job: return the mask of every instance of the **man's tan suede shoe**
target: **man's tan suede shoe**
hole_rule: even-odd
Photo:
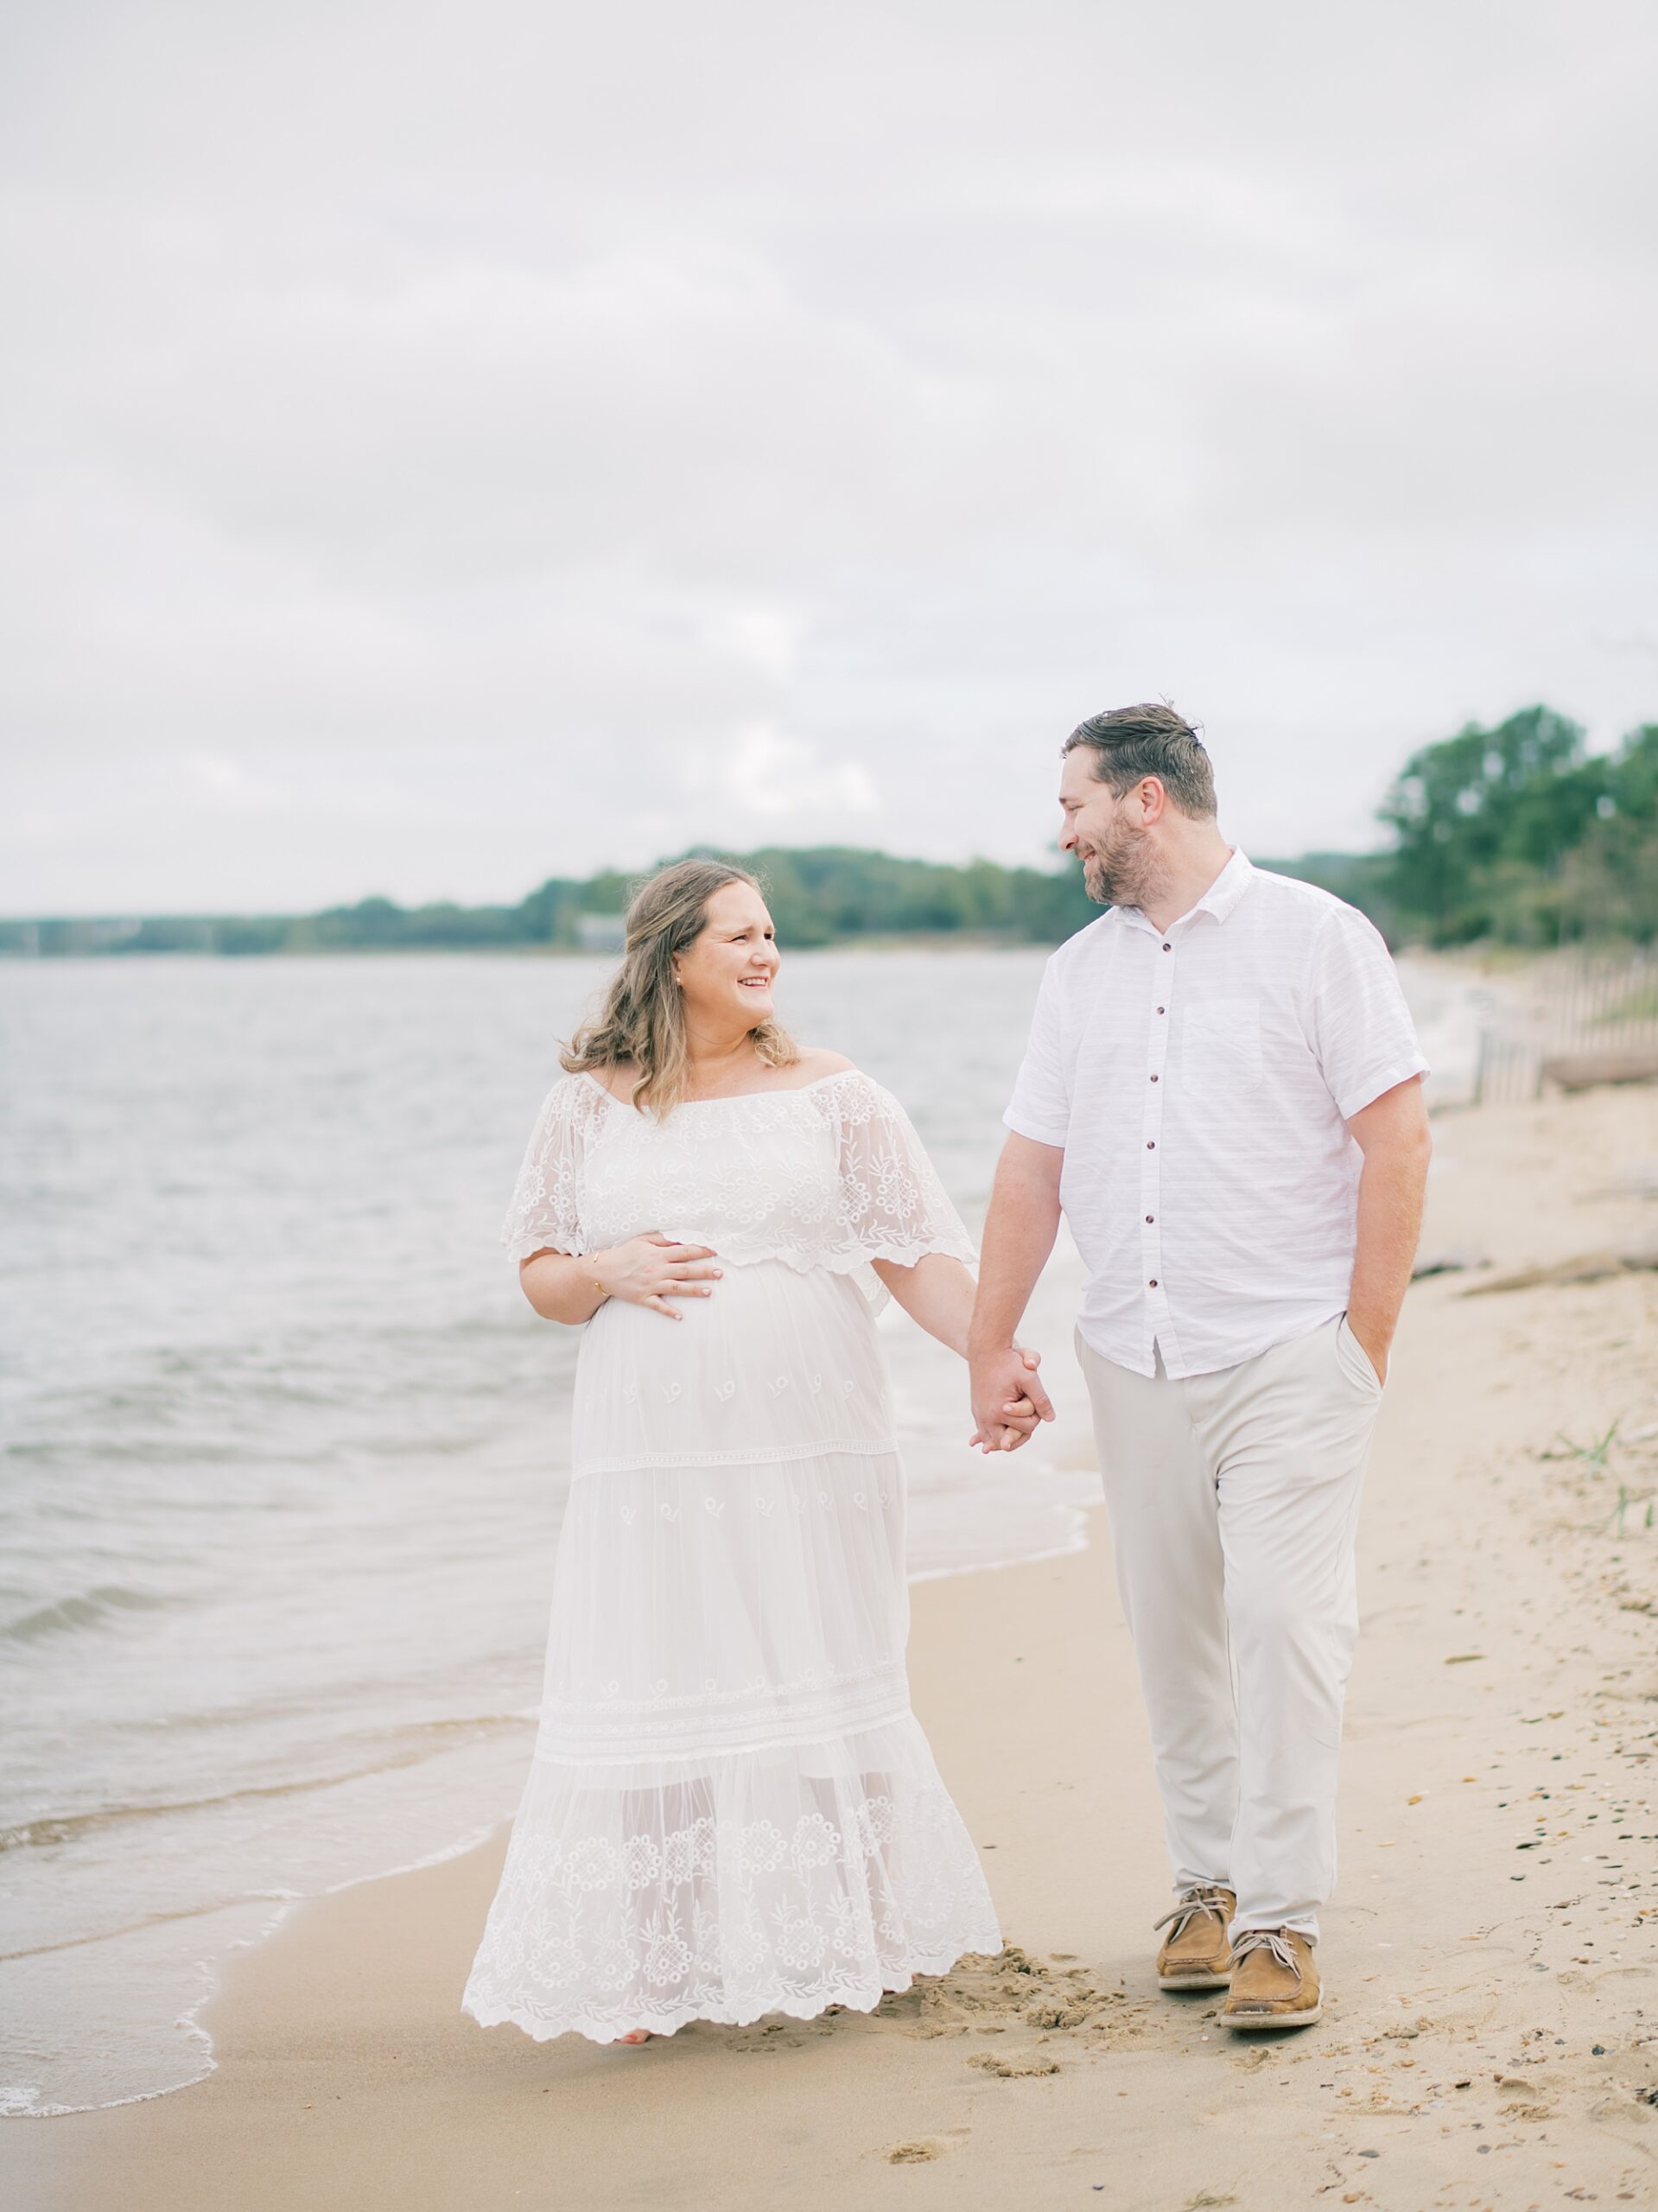
[[[1239,1936],[1232,1948],[1233,1967],[1229,1993],[1220,2015],[1223,2024],[1237,2031],[1293,2028],[1313,2024],[1322,2017],[1321,1982],[1310,1940],[1293,1929],[1250,1929]]]
[[[1155,1968],[1163,1990],[1226,1988],[1232,1979],[1229,1925],[1236,1904],[1233,1891],[1216,1885],[1203,1885],[1184,1891],[1177,1907],[1155,1925],[1171,1929],[1159,1953]]]

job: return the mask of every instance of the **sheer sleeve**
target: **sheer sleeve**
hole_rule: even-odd
[[[544,1249],[577,1255],[587,1249],[581,1217],[583,1156],[594,1121],[606,1104],[595,1085],[581,1076],[569,1076],[554,1086],[544,1102],[522,1164],[500,1237],[515,1262]]]
[[[863,1262],[878,1259],[908,1267],[931,1253],[944,1254],[971,1266],[977,1259],[971,1240],[904,1109],[889,1092],[857,1071],[816,1085],[812,1094],[834,1133],[838,1166],[838,1213],[835,1240],[836,1257]]]

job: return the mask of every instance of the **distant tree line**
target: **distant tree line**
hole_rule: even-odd
[[[607,944],[607,919],[618,925],[637,879],[608,870],[587,879],[551,878],[515,906],[464,906],[445,902],[407,908],[379,895],[305,917],[147,917],[141,919],[0,922],[0,952],[132,954],[186,951],[231,955],[437,950],[575,950]],[[962,866],[907,859],[850,847],[721,853],[761,877],[781,938],[794,947],[816,947],[854,938],[940,934],[1056,944],[1096,913],[1073,863],[1054,872],[976,860]]]
[[[1368,912],[1391,942],[1452,945],[1485,939],[1534,947],[1617,936],[1648,943],[1658,932],[1658,723],[1639,727],[1611,753],[1590,755],[1580,726],[1540,705],[1488,729],[1472,725],[1407,760],[1378,812],[1392,839],[1389,849],[1365,855],[1318,853],[1262,864],[1321,885]],[[194,916],[0,922],[0,954],[198,952],[232,956],[365,950],[597,949],[611,943],[636,879],[608,870],[585,879],[551,878],[514,906],[400,905],[378,895],[304,917]],[[1051,871],[977,859],[962,865],[899,858],[876,850],[828,846],[721,855],[761,876],[783,941],[805,948],[861,938],[933,936],[1055,944],[1096,915],[1074,862]]]

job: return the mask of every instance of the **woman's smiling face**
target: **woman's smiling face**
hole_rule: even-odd
[[[759,893],[749,884],[735,880],[721,887],[708,901],[703,929],[676,960],[676,974],[683,990],[688,1020],[701,1027],[721,1027],[739,1020],[746,1030],[760,1025],[775,1015],[772,988],[780,962],[772,918]]]

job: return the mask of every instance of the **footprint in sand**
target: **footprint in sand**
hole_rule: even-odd
[[[985,2052],[974,2055],[965,2063],[1003,2080],[1053,2075],[1062,2070],[1058,2061],[1033,2054],[1028,2056],[1009,2056]]]
[[[994,1957],[979,1956],[962,1961],[950,1974],[926,1986],[916,2006],[911,2031],[924,2037],[969,2031],[994,2032],[1025,2026],[1046,2034],[1102,2025],[1109,2015],[1128,2003],[1126,1990],[1099,1985],[1086,1967],[1045,1963],[1010,1944]]]
[[[945,2131],[943,2136],[906,2139],[889,2147],[883,2154],[886,2163],[899,2164],[926,2163],[943,2158],[953,2148],[961,2147],[971,2133],[969,2129],[962,2127]]]

